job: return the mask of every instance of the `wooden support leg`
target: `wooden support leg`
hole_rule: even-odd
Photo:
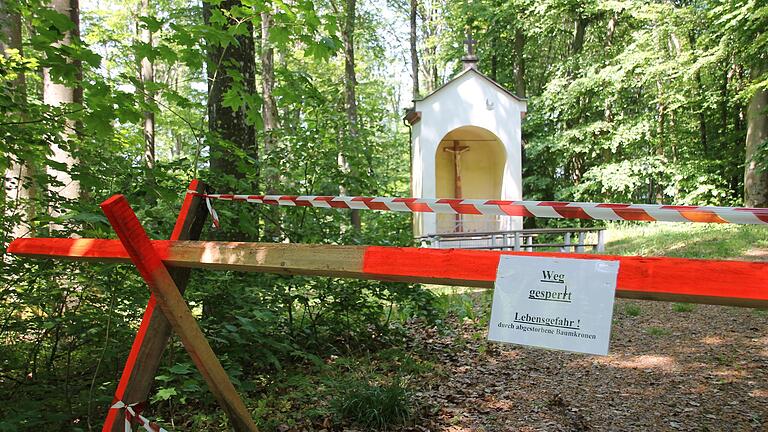
[[[237,432],[258,431],[249,413],[192,315],[171,275],[143,229],[124,196],[116,195],[102,203],[101,207],[136,267],[154,295],[156,302],[174,330],[180,337],[185,348],[216,398],[228,416],[233,427]]]
[[[163,352],[168,343],[171,331],[171,326],[161,311],[157,309],[155,297],[152,293],[124,368],[115,393],[115,400],[123,402],[127,405],[143,403],[147,400],[162,357]],[[199,240],[208,212],[203,198],[198,195],[206,192],[206,184],[194,179],[190,184],[174,228],[170,240]],[[109,409],[102,432],[124,432],[124,408]],[[191,269],[174,268],[169,270],[173,279],[182,294],[186,288]]]

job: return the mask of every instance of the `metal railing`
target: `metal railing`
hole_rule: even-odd
[[[569,252],[584,253],[588,247],[594,252],[601,253],[605,250],[605,241],[604,228],[545,228],[541,229],[531,229],[500,231],[446,233],[432,234],[418,238],[422,247],[437,248],[484,249],[494,249],[531,252],[535,249],[558,249],[562,252]],[[561,238],[562,241],[552,240],[552,236]],[[544,242],[538,242],[541,238]]]
[[[463,215],[437,214],[437,233],[459,233],[492,232],[505,228],[502,225],[502,216],[494,215]]]

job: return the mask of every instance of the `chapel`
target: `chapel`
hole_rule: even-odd
[[[431,93],[414,101],[413,107],[406,112],[405,120],[411,128],[411,196],[419,198],[451,198],[522,200],[521,123],[527,109],[526,100],[517,96],[478,70],[474,47],[475,41],[470,37],[465,42],[467,49],[466,55],[462,57],[463,71]],[[519,217],[417,213],[414,217],[414,236],[419,237],[442,233],[503,231],[521,229],[523,220]]]

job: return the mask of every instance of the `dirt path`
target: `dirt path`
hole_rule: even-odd
[[[415,343],[428,349],[438,366],[431,379],[421,383],[417,396],[421,403],[422,419],[414,430],[447,431],[738,431],[768,431],[768,312],[737,308],[697,305],[692,310],[668,303],[617,300],[610,353],[607,357],[583,355],[489,343],[485,339],[487,329],[477,321],[452,322],[453,334],[439,334],[436,329],[417,330]],[[478,311],[480,317],[489,311]]]

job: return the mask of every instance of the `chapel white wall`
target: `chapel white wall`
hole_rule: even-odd
[[[415,110],[421,113],[421,119],[413,126],[412,133],[413,157],[412,165],[413,173],[413,193],[415,197],[436,198],[435,154],[443,137],[453,130],[465,126],[474,126],[486,129],[498,137],[504,146],[507,156],[503,176],[500,199],[509,200],[522,200],[521,148],[521,119],[527,105],[503,91],[474,71],[468,71],[447,84],[441,89],[424,100],[416,101]],[[436,232],[436,214],[423,213],[415,221],[417,229],[416,236]],[[500,229],[522,229],[522,217],[504,218],[507,222]]]

